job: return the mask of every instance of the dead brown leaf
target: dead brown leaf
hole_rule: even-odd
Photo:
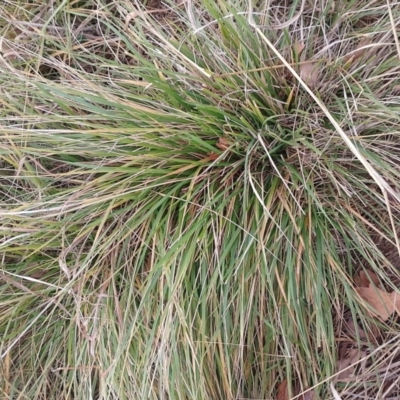
[[[219,157],[219,155],[217,153],[211,152],[206,155],[208,156],[204,158],[200,161],[214,161],[218,159]]]
[[[313,89],[318,85],[320,77],[320,72],[318,68],[317,63],[310,61],[308,62],[302,63],[300,66],[300,76],[303,80],[309,87],[311,89]]]
[[[224,151],[228,149],[232,144],[232,143],[228,138],[224,137],[220,137],[216,145],[219,149]]]
[[[357,287],[369,287],[371,282],[373,282],[375,286],[379,287],[380,285],[380,281],[376,273],[368,269],[366,270],[362,270],[354,277],[354,281]]]
[[[372,342],[377,341],[381,336],[380,329],[376,324],[371,321],[368,326],[368,330],[363,330],[360,326],[356,324],[352,318],[345,321],[343,328],[343,333],[347,335],[348,338],[355,339],[368,340]]]
[[[289,398],[288,383],[286,379],[282,381],[278,386],[276,399],[279,400],[289,400]]]
[[[371,315],[383,321],[385,321],[396,311],[400,310],[400,296],[395,292],[389,293],[384,290],[378,288],[371,285],[368,287],[360,287],[356,289],[357,292],[360,296],[370,307],[369,312],[370,310]]]
[[[343,327],[343,332],[349,336],[351,338],[355,338],[359,337],[361,339],[367,339],[368,337],[365,331],[358,326],[358,324],[356,328],[356,325],[353,319],[351,318],[347,320],[346,321]]]
[[[366,356],[366,352],[356,348],[355,349],[351,348],[347,352],[345,356],[343,356],[337,361],[336,366],[337,371],[340,372],[336,377],[336,380],[341,381],[349,379],[354,373],[357,364],[356,363]]]

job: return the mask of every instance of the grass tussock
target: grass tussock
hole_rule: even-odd
[[[355,277],[369,276],[382,292],[397,293],[400,283],[398,243],[400,176],[398,151],[400,147],[400,47],[396,32],[400,9],[383,1],[254,1],[230,0],[162,1],[53,0],[5,1],[0,6],[0,235],[0,350],[1,356],[0,391],[3,399],[291,399],[399,399],[400,391],[398,378],[400,327],[396,311],[386,319],[370,312],[371,303]]]

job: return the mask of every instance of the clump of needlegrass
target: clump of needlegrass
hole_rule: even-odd
[[[1,6],[0,31],[2,36],[0,117],[1,219],[0,321],[2,368],[0,384],[3,398],[16,399],[263,399],[276,397],[278,384],[287,379],[291,398],[311,388],[316,398],[379,398],[399,398],[394,369],[398,362],[399,326],[395,318],[379,325],[380,339],[358,340],[355,344],[368,349],[367,365],[358,377],[337,383],[335,375],[344,317],[349,316],[367,332],[376,324],[353,288],[353,275],[361,268],[373,269],[390,290],[396,290],[399,274],[379,245],[381,237],[396,252],[396,241],[392,227],[399,224],[399,209],[395,196],[399,186],[399,45],[393,35],[399,11],[382,2],[247,2],[238,0],[170,2],[37,1],[6,2]],[[309,93],[288,68],[289,64],[309,84]],[[392,194],[378,187],[383,181]]]

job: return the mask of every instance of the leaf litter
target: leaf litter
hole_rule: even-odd
[[[392,314],[400,311],[400,295],[395,292],[389,292],[383,287],[379,278],[376,273],[368,269],[360,271],[354,278],[355,290],[363,301],[367,308],[370,316],[382,322],[387,321]],[[367,351],[360,348],[359,344],[355,340],[342,343],[339,349],[339,358],[336,364],[336,369],[338,373],[335,377],[335,381],[346,381],[351,380],[357,371],[357,366],[361,364],[365,364],[368,357]],[[356,323],[351,318],[346,320],[345,331],[352,337],[356,337],[362,340],[366,339],[370,341],[376,340],[380,335],[380,331],[377,325],[372,322],[368,333],[363,329],[356,327]]]
[[[276,398],[278,400],[288,400],[289,398],[288,384],[286,379],[282,381],[281,381],[279,385],[278,386]]]
[[[354,276],[354,282],[356,287],[356,291],[368,306],[371,316],[384,322],[396,311],[400,311],[400,296],[395,292],[388,293],[382,286],[379,278],[376,273],[370,270],[361,270],[358,274]],[[339,350],[339,358],[336,364],[337,373],[333,381],[350,382],[365,369],[370,354],[365,347],[360,346],[355,339],[341,343]],[[346,324],[344,329],[351,337],[369,341],[376,340],[380,333],[378,326],[373,322],[369,333],[363,329],[356,327],[356,323],[351,318],[346,320]],[[285,379],[278,385],[276,399],[279,400],[290,400],[288,381]],[[313,390],[309,390],[301,394],[297,384],[293,394],[302,400],[316,400],[316,394]]]
[[[343,356],[337,361],[336,368],[340,373],[336,376],[336,380],[340,381],[344,381],[352,377],[355,373],[357,367],[361,360],[367,358],[367,352],[361,350],[357,348],[352,348],[346,347]]]
[[[305,62],[300,65],[300,76],[303,80],[309,87],[310,89],[314,89],[318,84],[320,80],[320,71],[318,67],[316,62],[310,61],[306,62]]]
[[[354,281],[357,286],[356,291],[368,307],[368,310],[371,316],[376,318],[384,322],[395,312],[399,312],[400,308],[400,295],[393,291],[390,293],[383,288],[377,275],[373,272],[369,270],[362,271],[355,277]]]

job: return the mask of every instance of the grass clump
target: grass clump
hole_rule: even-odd
[[[7,399],[191,399],[344,398],[398,398],[399,325],[395,314],[385,321],[370,313],[366,299],[358,295],[354,278],[361,271],[372,271],[386,292],[398,291],[400,265],[397,248],[399,174],[397,150],[399,146],[399,44],[395,34],[399,10],[389,10],[385,1],[297,1],[244,2],[240,0],[143,2],[94,0],[5,2],[1,6],[1,72],[0,135],[2,267],[0,272],[1,392]],[[348,357],[353,360],[349,375],[339,371]]]

